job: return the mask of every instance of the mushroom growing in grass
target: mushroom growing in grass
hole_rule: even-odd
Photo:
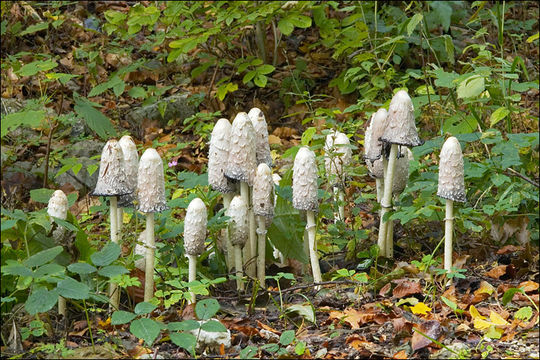
[[[257,277],[261,287],[265,288],[265,270],[266,230],[267,222],[270,223],[274,215],[274,206],[273,202],[274,192],[274,185],[271,170],[266,163],[262,163],[258,166],[254,181],[253,192],[253,212],[257,217],[258,229],[257,227],[258,242],[257,246],[258,250],[257,271]]]
[[[386,213],[390,211],[391,207],[392,192],[395,167],[399,145],[410,147],[421,145],[423,142],[419,139],[416,127],[414,121],[414,108],[411,100],[406,91],[400,89],[393,97],[390,104],[388,112],[388,122],[384,132],[380,139],[386,146],[390,148],[384,181],[384,193],[381,202],[381,210],[379,231],[378,244],[382,254],[387,254],[386,247],[386,241],[388,229],[388,222],[384,219]]]
[[[318,259],[316,237],[316,231],[315,212],[318,211],[318,198],[317,193],[318,189],[317,180],[318,179],[315,153],[305,146],[299,149],[294,161],[293,170],[293,179],[292,183],[293,197],[293,205],[296,209],[306,211],[306,216],[307,220],[306,229],[308,236],[309,252],[314,282],[318,283],[322,281],[322,277]],[[320,289],[317,285],[316,290]]]
[[[48,202],[47,213],[52,217],[58,218],[62,220],[67,220],[68,202],[66,194],[61,190],[55,190]],[[63,241],[66,231],[65,227],[58,227],[53,233],[53,237],[57,243],[63,243]],[[61,315],[66,316],[66,299],[60,296],[58,298],[58,313]]]
[[[279,259],[279,263],[281,266],[285,266],[285,259],[283,253],[274,246],[273,247],[273,255],[275,259]],[[273,181],[275,186],[279,186],[281,179],[282,179],[280,175],[276,173],[272,174]],[[276,205],[277,201],[277,195],[274,190],[274,206]]]
[[[243,197],[241,196],[235,196],[232,200],[226,214],[229,218],[229,227],[231,242],[233,246],[235,254],[234,259],[235,257],[236,278],[237,290],[244,290],[243,274],[242,249],[246,243],[249,235],[248,220],[248,209]]]
[[[438,188],[437,195],[446,199],[445,232],[444,269],[451,272],[452,262],[453,223],[454,218],[453,211],[453,201],[466,202],[464,178],[464,168],[462,151],[458,140],[454,137],[450,137],[445,142],[441,150],[439,167]]]
[[[102,152],[100,163],[98,179],[94,190],[92,196],[105,196],[110,198],[110,227],[111,241],[118,243],[118,221],[117,198],[119,196],[126,195],[132,192],[128,186],[125,172],[123,152],[117,140],[111,139],[105,145]],[[111,306],[117,309],[119,304],[120,295],[116,284],[111,283],[109,289],[109,295],[111,298]]]
[[[119,140],[119,144],[122,150],[124,161],[124,169],[126,177],[126,183],[131,192],[130,194],[124,195],[118,197],[118,236],[120,239],[123,222],[123,207],[133,207],[133,202],[136,196],[135,193],[137,185],[138,159],[138,153],[136,145],[130,135],[125,135]]]
[[[344,167],[348,165],[352,158],[352,152],[349,139],[345,134],[337,131],[334,131],[327,135],[325,143],[325,168],[328,176],[334,179],[333,189],[335,202],[339,202],[338,211],[335,217],[335,221],[344,220],[344,193],[343,188],[345,180]]]
[[[264,113],[259,108],[255,107],[249,111],[248,115],[252,122],[255,131],[256,137],[256,156],[257,164],[265,163],[269,168],[272,168],[272,160],[268,138],[268,132],[267,123],[265,119]]]
[[[225,173],[229,154],[230,144],[230,137],[231,123],[226,119],[221,117],[214,126],[211,136],[210,141],[208,160],[208,181],[210,186],[215,190],[223,193],[223,205],[226,212],[232,199],[235,190],[235,186],[230,180],[225,177]],[[234,251],[229,236],[228,231],[225,231],[225,244],[227,255],[227,263],[229,272],[234,265]]]
[[[376,182],[377,200],[379,202],[381,201],[384,188],[384,167],[382,155],[382,150],[383,144],[379,139],[384,133],[387,123],[387,118],[388,114],[385,108],[381,108],[371,116],[370,122],[365,132],[364,147],[366,163],[371,176],[375,178]]]
[[[244,201],[248,210],[249,232],[249,240],[244,251],[246,255],[244,261],[252,261],[256,256],[256,247],[257,243],[254,214],[250,205],[250,188],[253,184],[257,163],[256,158],[255,131],[252,122],[249,117],[245,112],[241,112],[236,115],[231,127],[229,153],[225,175],[226,177],[240,182],[240,194]],[[248,267],[245,271],[251,276],[255,276],[256,272],[254,265]]]
[[[146,214],[146,247],[147,245],[145,260],[145,282],[144,301],[147,302],[153,297],[154,279],[153,280],[154,266],[155,240],[154,235],[154,213],[163,211],[168,209],[165,197],[165,190],[163,164],[161,157],[155,149],[149,148],[142,154],[139,164],[137,186],[138,210]]]
[[[184,249],[189,262],[188,282],[192,282],[196,280],[196,272],[197,256],[201,254],[204,250],[204,243],[206,238],[207,224],[207,210],[203,201],[199,198],[194,198],[188,206],[184,222]],[[190,304],[195,302],[195,294],[191,292]]]

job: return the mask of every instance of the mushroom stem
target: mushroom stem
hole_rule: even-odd
[[[242,278],[243,274],[242,267],[243,266],[242,261],[242,250],[240,246],[236,245],[234,246],[236,275],[236,280],[237,290],[242,291],[244,290],[244,283]]]
[[[117,196],[110,196],[110,227],[111,241],[118,244],[118,219]],[[110,283],[109,290],[110,303],[113,308],[118,310],[120,297],[119,290],[117,284]]]
[[[344,220],[344,204],[343,206],[344,198],[344,193],[336,186],[334,186],[333,189],[334,196],[334,200],[338,205],[338,212],[334,214],[335,218],[334,217],[335,222]]]
[[[59,296],[58,299],[58,311],[59,315],[64,315],[62,316],[66,317],[66,299],[61,296]]]
[[[225,245],[227,253],[227,268],[229,272],[231,271],[234,266],[234,251],[227,226],[225,233]],[[223,204],[225,212],[228,209],[232,199],[234,193],[227,193],[223,194]]]
[[[246,274],[250,276],[255,276],[255,266],[251,265],[246,264],[256,257],[256,253],[257,239],[255,225],[255,220],[252,207],[250,204],[250,191],[248,183],[244,182],[240,182],[240,193],[248,209],[249,238],[244,247],[244,262],[246,265]]]
[[[257,249],[258,247],[257,268],[257,277],[260,285],[264,290],[265,286],[265,265],[266,235],[267,231],[266,230],[265,218],[262,216],[257,216],[258,226],[257,230],[258,240]]]
[[[309,237],[307,226],[306,228],[303,235],[303,246],[304,252],[309,258],[310,254]],[[309,263],[305,263],[307,264],[303,264],[302,268],[304,274],[307,274],[309,270]]]
[[[387,225],[388,226],[386,242],[386,255],[384,255],[388,258],[393,258],[393,241],[394,225],[394,221],[390,219]]]
[[[319,262],[317,251],[316,234],[315,212],[307,210],[306,213],[307,220],[306,229],[308,234],[309,246],[309,251],[313,277],[315,283],[319,283],[322,281],[322,277]],[[321,286],[315,286],[315,290],[319,290]]]
[[[380,222],[378,238],[378,244],[380,251],[380,255],[388,256],[386,244],[386,240],[388,231],[388,222],[384,220],[385,214],[390,211],[391,205],[392,195],[393,177],[397,156],[398,144],[392,144],[391,147],[387,167],[386,165],[387,170],[385,174],[384,183],[384,192],[381,204]]]
[[[123,225],[123,207],[118,207],[117,210],[118,215],[117,220],[117,236],[119,242],[121,238],[121,233]]]
[[[452,264],[452,253],[453,231],[453,222],[454,218],[453,211],[453,200],[446,199],[446,207],[445,230],[445,239],[444,262],[444,269],[451,272]]]
[[[196,255],[188,254],[185,255],[188,257],[189,264],[188,281],[188,282],[192,282],[196,280],[196,269],[197,259]],[[190,300],[187,302],[190,304],[195,303],[196,297],[195,293],[194,292],[190,292]]]
[[[145,282],[144,297],[144,301],[147,302],[151,300],[153,296],[154,282],[153,274],[154,270],[154,255],[155,249],[154,226],[154,213],[146,213],[146,234],[147,238],[146,245],[146,255],[145,264],[146,262],[145,271]]]
[[[377,201],[378,202],[380,203],[384,192],[384,182],[382,179],[378,178],[375,179],[376,183],[376,187]]]

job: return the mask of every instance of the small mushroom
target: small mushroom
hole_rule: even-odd
[[[384,133],[387,123],[388,112],[383,108],[381,108],[371,116],[370,121],[365,133],[364,146],[365,156],[367,167],[372,177],[376,178],[377,201],[381,202],[384,186],[384,167],[382,157],[382,152],[383,144],[379,139]]]
[[[55,217],[63,220],[67,219],[68,204],[68,200],[66,194],[61,190],[55,190],[48,202],[47,212],[51,217]],[[58,243],[58,241],[62,242],[66,232],[64,227],[58,227],[53,233],[53,237]],[[66,316],[66,299],[60,296],[58,298],[58,313],[61,315]]]
[[[344,167],[350,164],[352,157],[352,152],[349,139],[345,134],[337,131],[334,131],[327,135],[324,148],[325,152],[325,169],[329,178],[333,178],[335,182],[333,187],[334,195],[334,200],[338,205],[338,212],[335,217],[335,221],[339,220],[344,221],[344,192],[339,188],[343,188],[345,180],[344,171]]]
[[[272,160],[268,138],[268,131],[267,124],[264,113],[259,108],[255,107],[248,112],[248,115],[252,122],[256,135],[256,154],[257,164],[264,163],[270,168],[272,168]]]
[[[139,163],[137,183],[138,210],[146,214],[146,236],[147,234],[146,247],[147,245],[145,264],[145,282],[144,301],[148,301],[153,297],[154,281],[153,277],[154,269],[154,255],[155,249],[154,226],[154,213],[163,211],[168,209],[165,197],[165,190],[163,164],[161,157],[155,149],[149,148],[142,155]]]
[[[315,153],[305,146],[299,149],[294,160],[292,188],[293,192],[293,205],[296,209],[306,211],[306,216],[307,222],[306,227],[310,259],[314,281],[316,283],[322,282],[322,277],[318,259],[316,237],[315,239],[316,231],[315,212],[318,211],[319,204],[317,195],[318,189],[317,179],[318,179]],[[318,291],[319,286],[315,287]]]
[[[454,216],[453,213],[453,201],[466,202],[466,197],[464,179],[464,168],[462,151],[459,141],[454,137],[450,137],[445,142],[441,150],[440,157],[439,169],[438,188],[437,195],[446,199],[445,236],[444,269],[450,272],[452,267],[453,225]]]
[[[118,235],[120,238],[123,222],[123,207],[133,207],[133,202],[136,197],[135,193],[137,185],[138,159],[138,153],[136,145],[130,135],[125,135],[118,142],[122,150],[124,161],[124,170],[126,177],[126,183],[131,192],[130,194],[124,195],[118,197]]]
[[[235,253],[236,282],[238,291],[244,290],[243,274],[242,251],[242,247],[246,244],[249,235],[248,220],[248,209],[243,197],[237,195],[232,200],[226,214],[229,218],[229,227],[231,242],[233,246]]]
[[[253,213],[257,216],[258,228],[257,227],[258,240],[257,249],[258,249],[257,272],[257,276],[261,287],[265,288],[265,268],[266,232],[267,222],[271,222],[274,215],[274,206],[273,202],[274,192],[274,184],[271,170],[266,163],[260,163],[257,169],[254,181],[253,192]]]
[[[196,272],[197,256],[201,254],[204,250],[204,243],[206,238],[207,224],[207,210],[203,201],[199,198],[194,198],[188,206],[184,222],[184,249],[189,262],[189,270],[188,281],[192,282],[196,280]],[[191,292],[190,304],[195,302],[195,293]]]

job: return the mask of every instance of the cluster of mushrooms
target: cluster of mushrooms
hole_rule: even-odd
[[[229,221],[223,233],[227,267],[236,274],[237,290],[244,290],[244,274],[257,279],[261,286],[265,287],[266,232],[273,219],[275,197],[274,186],[279,184],[280,176],[272,171],[273,164],[268,139],[267,124],[263,112],[256,107],[247,112],[239,112],[231,123],[223,118],[217,121],[212,131],[208,159],[208,181],[213,189],[222,193],[223,205]],[[144,302],[154,297],[154,213],[168,209],[165,194],[163,162],[157,151],[152,148],[147,149],[139,160],[136,146],[130,136],[124,136],[119,141],[112,139],[107,142],[102,151],[98,180],[92,195],[109,197],[110,209],[110,236],[112,241],[118,243],[123,222],[123,207],[134,207],[146,215],[146,228],[141,234],[133,253],[145,256],[134,264],[145,272]],[[381,256],[393,257],[393,224],[385,215],[392,210],[392,197],[396,198],[405,188],[408,177],[409,162],[413,157],[410,147],[421,145],[414,120],[413,104],[406,91],[400,90],[392,98],[388,111],[381,109],[373,114],[365,134],[364,155],[370,175],[376,179],[377,199],[381,204],[378,243]],[[314,283],[320,283],[322,279],[317,250],[315,214],[319,209],[316,154],[304,145],[298,151],[294,160],[292,189],[294,208],[305,212],[306,226],[304,237],[304,249],[309,255]],[[465,202],[463,159],[459,141],[451,136],[443,145],[440,157],[438,195],[446,200],[444,269],[450,270],[452,265],[453,201]],[[334,221],[344,221],[344,197],[345,167],[351,163],[352,153],[348,136],[333,130],[326,138],[324,149],[326,173],[332,184],[337,208]],[[189,261],[189,282],[195,281],[197,256],[204,252],[207,228],[207,208],[199,197],[189,203],[184,222],[184,249]],[[66,220],[68,206],[67,197],[61,190],[56,190],[48,203],[48,215]],[[109,290],[112,308],[118,309],[120,295],[118,287],[111,283]],[[65,302],[62,298],[58,309],[65,314]],[[191,302],[195,302],[195,295],[191,294]],[[273,253],[281,257],[279,250]]]

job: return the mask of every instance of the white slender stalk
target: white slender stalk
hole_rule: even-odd
[[[339,192],[338,193],[339,206],[338,211],[339,209],[339,216],[341,221],[343,221],[345,220],[344,211],[345,206],[344,205],[344,200],[345,202],[344,195],[344,191],[338,189]]]
[[[117,234],[118,242],[119,240],[120,242],[122,233],[121,233],[123,225],[123,207],[118,207],[117,210],[118,215],[117,222]]]
[[[394,222],[393,220],[389,220],[388,224],[386,225],[388,226],[386,242],[386,255],[384,255],[388,258],[393,258],[393,246]]]
[[[154,234],[154,213],[146,213],[146,233],[147,239],[146,244],[147,248],[146,251],[146,255],[145,278],[144,301],[147,302],[151,300],[154,294],[153,292],[154,284],[154,276],[153,278],[154,267],[155,241]]]
[[[250,192],[249,185],[245,182],[240,182],[240,194],[244,201],[248,207],[249,238],[245,245],[243,250],[244,256],[244,263],[245,265],[250,261],[256,257],[256,250],[257,240],[256,233],[254,216],[252,208],[249,204],[250,204]],[[253,277],[255,276],[255,266],[251,265],[246,266],[246,274]]]
[[[309,251],[312,270],[314,281],[316,283],[322,282],[322,278],[317,251],[316,235],[316,231],[315,214],[313,211],[306,211],[307,222],[306,227],[308,235],[309,243]],[[315,289],[319,290],[321,286],[316,286]]]
[[[58,298],[58,311],[59,315],[64,315],[62,316],[66,317],[66,299],[60,296]]]
[[[303,239],[303,246],[304,252],[309,259],[310,254],[309,237],[309,236],[307,228],[306,228],[304,232]],[[303,264],[303,266],[302,266],[304,274],[307,274],[309,271],[309,264]]]
[[[388,161],[387,170],[385,174],[384,185],[384,192],[383,197],[381,203],[381,210],[379,231],[378,238],[378,245],[380,249],[380,255],[386,256],[387,252],[386,247],[386,241],[388,230],[388,222],[384,221],[384,217],[386,213],[390,211],[391,205],[392,196],[393,176],[396,161],[397,157],[397,153],[398,145],[392,143]]]
[[[334,213],[334,218],[335,222],[342,221],[343,221],[344,217],[344,208],[343,204],[344,196],[342,191],[340,191],[339,187],[335,186],[333,188],[334,201],[338,206],[338,211]]]
[[[235,245],[234,248],[235,256],[236,280],[237,290],[242,291],[244,290],[243,273],[242,269],[243,265],[242,260],[242,250],[239,245]]]
[[[117,196],[110,196],[110,227],[111,241],[118,244],[118,219]],[[109,288],[110,305],[114,310],[119,308],[120,293],[117,284],[110,283]]]
[[[196,280],[196,272],[197,256],[195,255],[185,254],[188,258],[189,266],[188,278],[188,282],[192,282]],[[195,303],[196,297],[196,296],[194,292],[190,292],[190,297],[191,299],[187,302],[190,304]]]
[[[257,216],[258,226],[257,230],[258,240],[258,245],[257,243],[258,248],[257,267],[257,277],[259,281],[260,285],[264,290],[265,287],[265,266],[266,234],[266,229],[265,218],[262,216]]]
[[[444,269],[451,272],[452,264],[453,226],[454,215],[453,214],[453,200],[446,199],[446,207],[445,230],[445,239],[444,262]]]
[[[234,266],[234,251],[233,246],[231,242],[229,232],[227,226],[225,233],[225,245],[227,253],[227,268],[229,272],[231,271]],[[228,209],[233,196],[233,193],[226,193],[224,194],[223,195],[223,204],[225,211]]]
[[[384,190],[384,180],[382,179],[376,178],[376,186],[377,198],[377,202],[380,203],[383,196]]]

